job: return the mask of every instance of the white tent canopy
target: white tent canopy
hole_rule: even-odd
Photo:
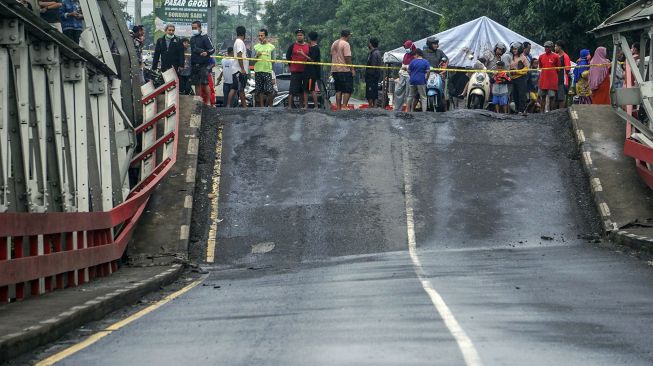
[[[432,36],[438,37],[440,47],[445,53],[449,59],[449,65],[457,67],[469,67],[473,66],[474,62],[469,60],[468,55],[473,55],[474,59],[483,56],[487,58],[491,58],[495,44],[502,41],[507,47],[513,42],[530,42],[532,46],[531,53],[532,57],[537,57],[544,52],[544,48],[538,44],[519,34],[507,28],[485,16],[481,17]],[[401,63],[405,52],[403,46],[399,48],[386,52],[383,58],[385,63]],[[415,41],[416,47],[423,49],[426,45],[426,38]]]

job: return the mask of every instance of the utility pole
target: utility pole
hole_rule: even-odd
[[[141,16],[142,4],[142,0],[135,0],[134,11],[134,25],[141,25]]]
[[[213,22],[214,15],[213,12],[213,2],[212,0],[208,0],[207,27],[207,32],[212,41],[215,43],[215,28]]]
[[[442,14],[426,8],[408,1],[404,0],[399,0],[402,2],[407,4],[418,8],[423,10],[437,15],[441,17],[443,17],[443,15]]]

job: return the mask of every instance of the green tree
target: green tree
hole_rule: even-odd
[[[126,11],[127,1],[118,1],[119,6],[123,13],[124,19],[126,23],[129,23],[133,21],[133,17]]]
[[[265,2],[265,13],[261,18],[272,34],[280,38],[281,44],[289,44],[294,38],[293,31],[299,27],[317,31],[322,37],[323,54],[332,40],[337,38],[342,27],[353,31],[352,44],[355,62],[362,62],[366,54],[367,39],[371,36],[379,38],[382,51],[397,48],[407,39],[419,39],[477,18],[484,15],[539,43],[549,40],[561,39],[567,42],[568,52],[574,56],[580,48],[593,48],[599,43],[610,45],[610,40],[595,40],[593,36],[586,33],[610,15],[634,1],[629,0],[487,0],[480,2],[476,0],[410,0],[415,3],[444,14],[442,18],[396,0],[278,0]]]
[[[246,18],[247,16],[248,21],[256,21],[262,9],[262,7],[258,1],[259,0],[245,0],[243,4],[243,8],[246,13]]]
[[[141,22],[144,28],[145,32],[145,48],[153,47],[155,38],[155,17],[153,13],[141,17]]]
[[[596,40],[593,35],[586,33],[609,16],[632,2],[631,0],[489,0],[482,3],[471,0],[459,0],[454,3],[448,1],[440,0],[440,6],[445,16],[446,26],[452,27],[477,18],[480,14],[484,15],[539,43],[549,40],[553,41],[560,40],[566,41],[568,54],[576,55],[581,48],[588,48],[593,49],[599,44],[610,45],[604,40]]]
[[[328,23],[332,33],[331,38],[337,38],[341,29],[348,28],[354,33],[351,41],[353,57],[356,63],[365,63],[368,51],[367,45],[370,37],[379,38],[381,50],[390,50],[401,46],[405,40],[415,40],[423,38],[438,32],[440,27],[440,20],[437,15],[423,11],[398,1],[376,0],[341,0],[334,19]],[[432,1],[423,1],[420,5],[430,8],[435,8]]]
[[[265,13],[262,18],[264,24],[273,35],[279,38],[280,47],[283,48],[293,42],[295,38],[294,31],[299,28],[305,29],[307,32],[313,30],[321,34],[323,41],[328,33],[331,37],[334,32],[330,29],[327,23],[335,18],[339,2],[331,0],[278,0],[273,3],[269,1],[265,3]]]

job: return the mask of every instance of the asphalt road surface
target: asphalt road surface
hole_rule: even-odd
[[[233,110],[208,113],[210,118],[221,118],[225,121],[221,186],[219,204],[221,221],[215,253],[215,264],[205,282],[175,300],[62,361],[62,365],[316,365],[622,365],[653,365],[653,268],[645,262],[594,244],[597,218],[564,111],[537,116],[511,118],[466,111],[435,115],[364,112],[325,113]]]

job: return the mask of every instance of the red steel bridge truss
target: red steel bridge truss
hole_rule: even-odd
[[[80,0],[85,26],[79,46],[41,19],[39,15],[14,0],[0,0],[0,302],[12,301],[58,289],[75,286],[115,271],[154,187],[175,163],[178,132],[178,79],[173,69],[163,74],[165,84],[158,88],[149,83],[139,87],[140,72],[131,38],[116,0]]]

